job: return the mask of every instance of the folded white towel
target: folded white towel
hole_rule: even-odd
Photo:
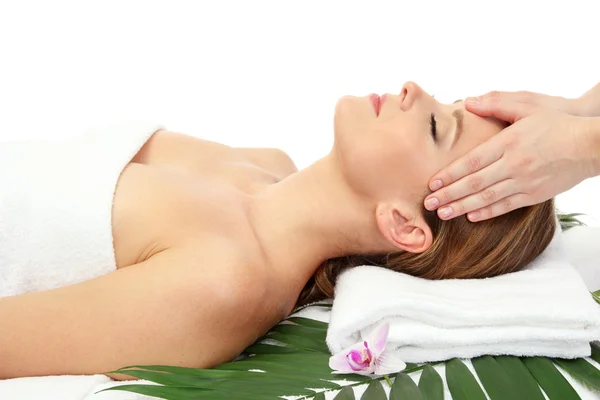
[[[559,371],[576,391],[582,400],[599,400],[598,392],[592,388],[586,386],[574,378],[559,367]],[[295,316],[309,318],[329,323],[331,315],[330,309],[317,306],[310,306],[292,315]],[[443,381],[444,399],[452,400],[452,396],[449,390],[445,374],[445,364],[438,364],[433,367],[439,374]],[[354,386],[353,389],[356,399],[360,399],[364,393],[369,383],[362,385]],[[567,248],[568,253],[579,251],[582,246],[577,243],[572,243],[571,247]],[[409,375],[417,385],[422,373],[416,372]],[[329,392],[324,396],[328,400],[333,400],[337,392]],[[600,364],[589,358],[585,359],[595,367],[600,368]],[[464,360],[464,362],[471,371],[474,372],[472,364],[470,360]],[[390,390],[388,385],[382,385],[387,394],[388,399]],[[584,248],[589,246],[589,242],[585,242]],[[352,383],[349,380],[342,384]]]
[[[114,190],[122,170],[148,139],[161,126],[153,124],[126,123],[88,131],[70,139],[59,141],[20,141],[0,142],[0,297],[51,289],[84,281],[116,270],[112,235],[111,218]]]
[[[456,357],[469,358],[484,355],[546,356],[568,358],[584,357],[591,354],[590,342],[600,339],[600,307],[594,302],[580,276],[565,257],[561,234],[557,232],[546,250],[534,261],[522,271],[486,279],[450,280],[433,281],[415,277],[378,267],[362,266],[345,271],[338,279],[327,336],[327,343],[332,353],[336,353],[364,338],[382,321],[390,321],[389,346],[398,349],[399,356],[406,362],[440,361]]]

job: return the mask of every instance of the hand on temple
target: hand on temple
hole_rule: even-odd
[[[425,198],[425,207],[429,210],[438,209],[439,218],[450,219],[467,213],[469,221],[480,221],[504,214],[518,208],[543,202],[571,188],[583,180],[597,174],[598,157],[597,150],[599,139],[598,118],[580,116],[590,114],[589,98],[570,99],[527,92],[508,93],[504,92],[492,92],[478,98],[466,99],[466,110],[485,117],[492,116],[512,124],[486,142],[477,147],[436,174],[430,181],[430,189],[435,192]]]

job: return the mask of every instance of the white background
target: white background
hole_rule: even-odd
[[[335,102],[341,95],[399,92],[403,81],[414,80],[443,103],[492,90],[529,90],[575,98],[600,81],[599,6],[597,1],[392,1],[330,1],[320,0],[286,1],[103,1],[0,1],[0,135],[20,138],[65,136],[98,124],[135,119],[158,121],[171,129],[236,146],[276,146],[288,152],[301,169],[326,153],[332,144],[332,118]],[[558,206],[564,211],[589,213],[588,224],[598,225],[599,178],[593,178],[558,198]]]

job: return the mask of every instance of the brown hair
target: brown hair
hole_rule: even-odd
[[[556,229],[554,203],[552,199],[543,203],[518,209],[493,219],[472,223],[463,216],[446,221],[439,219],[435,211],[431,212],[423,208],[423,214],[433,234],[433,242],[430,248],[422,253],[412,253],[403,251],[382,255],[355,255],[329,259],[320,266],[301,292],[296,307],[333,297],[336,279],[343,270],[360,265],[376,265],[411,275],[428,279],[461,279],[490,277],[520,270],[539,255],[549,244]]]

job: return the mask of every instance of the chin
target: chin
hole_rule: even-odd
[[[337,101],[334,112],[334,121],[336,129],[347,133],[357,131],[362,131],[368,127],[368,122],[374,120],[375,114],[369,101],[363,97],[352,96],[348,95],[342,97]]]
[[[357,103],[358,97],[349,95],[347,95],[338,99],[338,100],[335,106],[334,114],[336,117],[346,115],[352,112],[353,109],[356,110]]]

